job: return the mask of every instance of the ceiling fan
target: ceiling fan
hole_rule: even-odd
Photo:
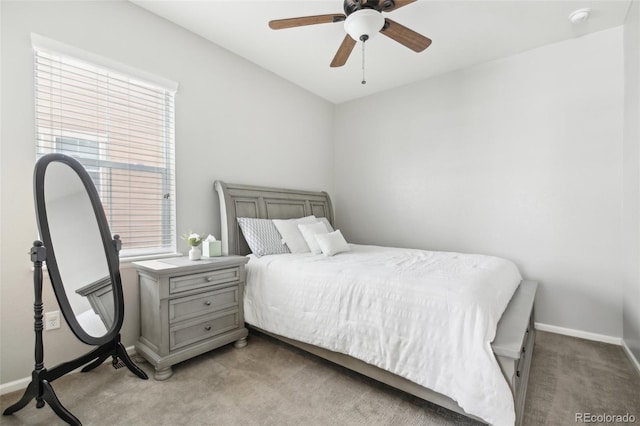
[[[332,14],[273,20],[269,22],[269,27],[275,30],[316,24],[344,22],[344,27],[347,33],[331,63],[330,67],[339,67],[345,64],[358,40],[364,42],[379,32],[416,52],[422,52],[432,43],[430,39],[383,16],[381,12],[389,12],[412,3],[417,0],[344,0],[344,14]]]

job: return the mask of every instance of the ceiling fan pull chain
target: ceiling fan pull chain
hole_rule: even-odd
[[[361,84],[366,84],[365,75],[365,43],[368,39],[369,38],[367,35],[363,35],[359,38],[362,40],[362,79]]]

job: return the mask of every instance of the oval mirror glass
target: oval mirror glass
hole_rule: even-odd
[[[117,262],[117,254],[97,193],[89,175],[77,161],[60,154],[51,154],[41,158],[36,167],[36,201],[40,231],[47,253],[46,263],[58,301],[64,316],[74,333],[85,343],[97,345],[109,339],[121,327],[121,285]]]

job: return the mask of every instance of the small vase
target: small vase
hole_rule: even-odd
[[[191,248],[189,251],[189,260],[195,261],[196,260],[200,260],[202,252],[201,251],[200,246],[191,246]]]

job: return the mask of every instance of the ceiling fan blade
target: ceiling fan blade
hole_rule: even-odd
[[[302,26],[326,23],[331,23],[344,21],[347,17],[343,14],[330,14],[326,15],[322,15],[303,17],[274,20],[269,22],[269,28],[276,30],[289,28]]]
[[[383,11],[385,12],[389,12],[405,6],[414,2],[418,0],[394,0],[394,4],[392,7],[384,8]]]
[[[354,40],[347,34],[344,39],[332,61],[329,67],[338,67],[343,66],[346,62],[352,51],[357,41]]]
[[[416,52],[421,52],[427,48],[432,42],[432,40],[410,29],[399,24],[391,19],[385,18],[385,26],[379,31],[383,34]]]

